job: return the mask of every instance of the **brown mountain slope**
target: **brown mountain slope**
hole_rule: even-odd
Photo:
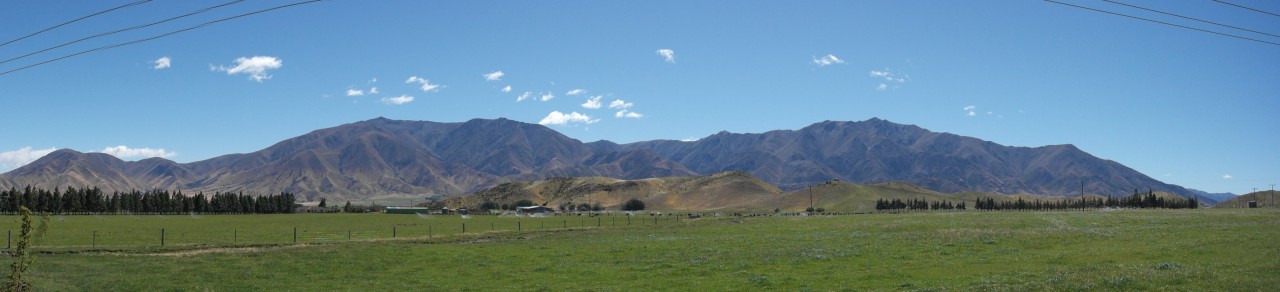
[[[517,200],[529,199],[536,204],[554,207],[570,204],[600,204],[606,208],[615,210],[625,201],[634,198],[645,202],[649,210],[712,210],[737,207],[743,204],[769,198],[782,192],[778,189],[743,172],[725,172],[706,176],[657,178],[634,180],[625,180],[597,177],[586,177],[578,178],[560,177],[535,181],[506,183],[466,196],[449,199],[446,204],[453,207],[476,207],[485,202],[495,202],[501,204],[514,204]]]
[[[1280,207],[1280,191],[1266,190],[1268,191],[1259,191],[1239,196],[1217,203],[1214,208],[1248,208],[1248,202],[1253,201],[1257,202],[1258,207],[1269,208],[1273,208]]]

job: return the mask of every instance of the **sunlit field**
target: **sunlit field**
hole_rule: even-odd
[[[376,214],[165,216],[51,216],[46,234],[37,242],[32,284],[39,290],[489,290],[515,288],[539,290],[814,290],[909,289],[1002,290],[1085,289],[1268,290],[1280,285],[1273,272],[1280,270],[1280,209],[1238,209],[1230,210],[1171,210],[1055,212],[953,212],[832,216],[712,217],[693,219],[640,215],[628,222],[626,216],[526,218],[490,216],[433,216]],[[16,217],[8,216],[0,228],[17,229]],[[160,246],[160,228],[165,229],[165,246]]]

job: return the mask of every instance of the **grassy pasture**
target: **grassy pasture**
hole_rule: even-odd
[[[34,285],[44,290],[460,290],[485,291],[512,288],[539,290],[936,290],[1270,290],[1280,286],[1280,240],[1280,210],[1273,209],[1219,210],[1173,210],[991,213],[971,212],[794,217],[716,218],[611,226],[610,217],[602,217],[603,227],[561,229],[551,225],[572,224],[580,217],[517,218],[478,216],[471,218],[369,214],[201,216],[138,216],[69,216],[51,219],[49,232],[36,248],[50,252],[37,255],[33,269]],[[101,251],[90,248],[81,240],[58,232],[78,234],[95,229],[148,233],[160,227],[189,230],[177,246],[118,245]],[[318,231],[386,229],[384,239],[347,241],[310,239],[304,244],[291,244],[291,227]],[[234,226],[257,229],[252,246],[229,247],[219,241]],[[426,225],[449,226],[467,222],[469,235],[440,226],[431,240],[416,230]],[[488,231],[490,224],[499,225],[521,220],[525,231]],[[413,230],[388,240],[391,224]],[[14,226],[13,217],[4,217],[3,229]],[[591,218],[581,218],[582,224],[592,226]]]

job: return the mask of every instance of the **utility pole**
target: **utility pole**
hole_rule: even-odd
[[[812,187],[814,186],[810,186],[808,187],[809,191],[809,195],[810,201],[809,212],[813,212],[813,198]]]

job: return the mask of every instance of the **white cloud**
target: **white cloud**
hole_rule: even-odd
[[[346,96],[361,96],[365,95],[365,92],[359,89],[348,89],[346,93]],[[376,92],[376,87],[375,90]]]
[[[633,103],[625,102],[624,100],[618,99],[613,101],[609,104],[609,109],[626,109],[630,108],[635,105]]]
[[[829,65],[838,64],[844,64],[845,62],[832,54],[829,54],[821,58],[813,57],[812,62],[820,67],[824,67]]]
[[[380,100],[382,103],[392,105],[399,105],[407,103],[414,101],[414,96],[402,95],[397,97],[385,97]]]
[[[587,101],[581,105],[583,108],[592,109],[598,109],[602,107],[602,103],[601,102],[602,96],[595,96],[587,99]]]
[[[1233,176],[1232,176],[1228,174],[1225,174],[1221,176],[1223,177],[1221,178],[1226,179],[1233,179]]]
[[[625,109],[624,109],[615,113],[615,117],[620,118],[639,118],[643,117],[643,115],[639,113],[629,111]]]
[[[59,148],[53,147],[46,149],[33,149],[30,147],[24,147],[19,149],[5,152],[0,152],[0,170],[7,170],[20,167],[30,163],[48,154],[57,150]]]
[[[888,85],[884,83],[880,83],[876,88],[877,91],[883,91],[887,89],[888,87]]]
[[[532,98],[532,92],[526,91],[527,92],[523,92],[521,95],[517,96],[517,100],[515,101],[519,102],[528,99]]]
[[[671,63],[675,63],[675,53],[673,50],[669,49],[660,49],[656,51],[656,53],[664,58],[665,62]]]
[[[586,89],[582,89],[578,88],[580,89],[574,89],[567,92],[566,91],[566,95],[571,96],[578,95],[586,93]]]
[[[971,105],[963,107],[963,111],[965,111],[967,116],[976,116],[976,111],[975,111],[977,107],[973,105]]]
[[[369,94],[379,94],[378,89],[377,87],[373,87],[369,90]]]
[[[554,98],[555,97],[553,93],[549,92],[545,92],[541,94],[540,99],[540,100],[545,102],[550,100]]]
[[[700,140],[700,138],[688,137],[690,138],[681,139],[678,141],[685,142],[694,142]]]
[[[505,74],[501,71],[490,72],[492,73],[483,74],[484,78],[485,77],[486,81],[494,81],[501,80],[501,79]]]
[[[909,76],[895,74],[887,69],[885,71],[871,70],[869,76],[873,78],[882,78],[886,81],[890,82],[905,83],[909,80]]]
[[[508,85],[501,89],[501,92],[506,93],[510,93],[512,90],[512,86]]]
[[[161,69],[170,68],[171,66],[171,61],[170,57],[166,56],[164,56],[152,62],[154,65],[153,69]]]
[[[428,92],[437,91],[444,86],[437,84],[431,84],[428,79],[421,78],[417,76],[412,76],[404,83],[417,83],[421,84],[421,88],[424,92]]]
[[[598,122],[598,119],[592,120],[589,116],[576,112],[572,112],[568,114],[565,114],[558,111],[553,111],[538,123],[542,125],[564,125],[570,123],[579,123],[592,124]]]
[[[370,78],[372,79],[367,82],[367,84],[369,84],[375,83],[379,80],[376,77],[374,78]]]
[[[117,157],[121,159],[158,157],[165,158],[176,156],[178,153],[169,152],[162,148],[157,149],[147,148],[130,148],[124,145],[120,145],[118,146],[105,148],[100,152]]]
[[[249,78],[258,82],[271,78],[273,76],[267,74],[267,70],[282,68],[282,60],[275,57],[267,56],[255,56],[250,58],[236,58],[236,66],[228,68],[223,66],[210,67],[214,71],[226,72],[228,75],[243,74],[249,75]]]

